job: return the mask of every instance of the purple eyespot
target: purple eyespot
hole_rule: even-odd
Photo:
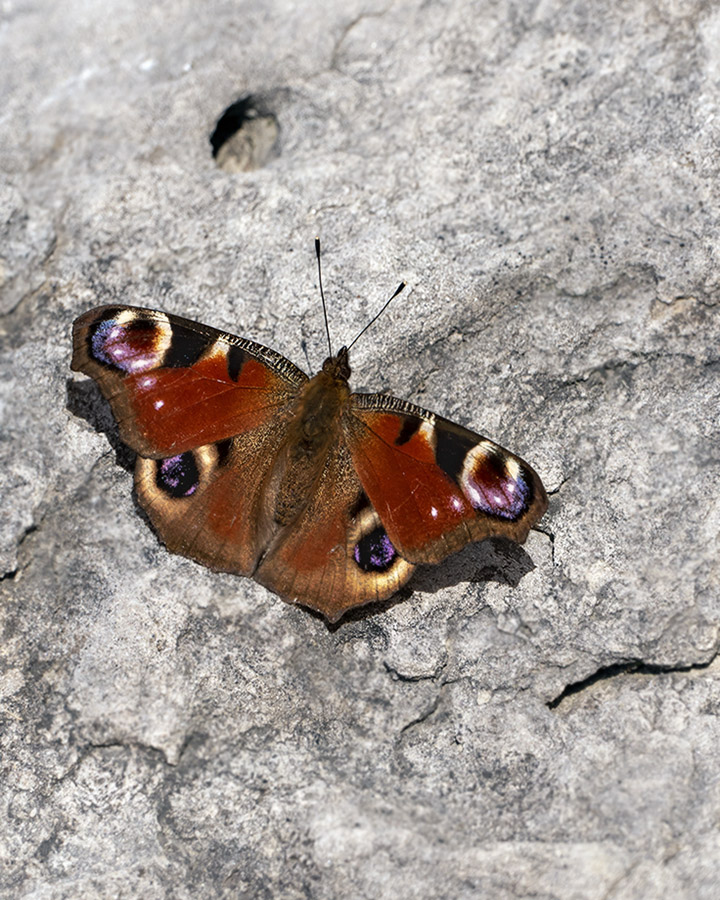
[[[199,471],[192,451],[180,455],[159,460],[157,464],[156,479],[157,486],[166,493],[173,497],[178,498],[190,496],[196,491],[199,483]]]
[[[355,546],[353,554],[356,563],[364,572],[383,572],[388,570],[393,564],[398,554],[383,527],[377,526],[374,530],[363,536]]]
[[[510,520],[518,519],[526,509],[530,490],[524,475],[520,470],[514,478],[506,471],[493,471],[490,465],[479,465],[471,472],[467,474],[463,487],[473,508],[497,517]]]
[[[121,324],[113,317],[100,322],[92,332],[90,340],[90,351],[93,358],[107,365],[127,373],[142,372],[157,366],[162,354],[162,334],[156,322],[140,318],[135,318]]]

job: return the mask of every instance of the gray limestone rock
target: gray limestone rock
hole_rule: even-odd
[[[708,2],[422,2],[125,4],[7,0],[0,11],[0,440],[2,669],[0,687],[0,894],[20,898],[474,898],[566,900],[714,899],[720,896],[720,727],[719,598],[720,456],[719,177],[720,8]],[[245,579],[215,573],[165,551],[132,501],[132,460],[93,384],[69,372],[71,322],[93,304],[121,302],[163,308],[267,343],[303,366],[317,367],[326,351],[311,243],[316,233],[323,238],[326,289],[335,341],[351,338],[403,277],[410,288],[353,353],[355,388],[391,391],[472,427],[524,456],[538,469],[551,495],[550,510],[522,548],[492,540],[419,572],[401,598],[332,627]],[[257,114],[216,160],[209,140],[225,108],[250,96]]]

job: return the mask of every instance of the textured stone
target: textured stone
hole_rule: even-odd
[[[0,209],[0,590],[3,631],[0,700],[0,893],[12,897],[503,898],[716,900],[720,882],[719,662],[720,390],[718,271],[720,12],[704,2],[488,3],[278,3],[32,4],[8,0],[0,33]],[[329,627],[248,580],[214,573],[164,551],[132,501],[131,459],[96,388],[69,372],[71,322],[84,309],[108,301],[160,307],[266,342],[302,365],[316,367],[326,351],[311,243],[323,237],[326,287],[335,342],[354,336],[403,277],[410,288],[353,352],[354,386],[404,396],[486,434],[529,459],[551,491],[550,511],[522,549],[492,540],[418,573],[399,601]],[[217,166],[209,140],[224,109],[250,94],[280,132],[261,169],[235,174]]]

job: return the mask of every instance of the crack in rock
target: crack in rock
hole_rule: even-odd
[[[550,709],[557,709],[566,698],[583,691],[599,682],[607,680],[625,674],[656,675],[671,673],[686,673],[692,671],[704,670],[710,666],[717,656],[717,648],[711,657],[707,662],[676,666],[646,663],[641,659],[632,659],[598,668],[595,672],[580,680],[569,684],[554,698],[546,702],[546,706]]]
[[[15,551],[15,556],[17,556],[28,537],[37,532],[44,518],[44,513],[38,521],[34,521],[23,530],[16,542]],[[18,564],[12,569],[6,571],[0,574],[0,582],[6,581],[13,581],[21,572],[26,566],[22,566]]]
[[[432,717],[439,707],[440,703],[440,694],[438,694],[433,701],[427,710],[415,719],[413,719],[401,728],[400,733],[400,737],[409,730],[425,722]]]
[[[386,671],[394,681],[409,683],[415,683],[425,681],[436,681],[447,666],[447,658],[432,673],[426,674],[425,673],[413,675],[404,674],[395,668],[386,661],[383,664]],[[449,682],[442,682],[444,684]]]

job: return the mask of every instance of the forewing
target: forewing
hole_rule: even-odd
[[[393,545],[404,558],[414,563],[439,561],[469,542],[502,535],[522,543],[533,524],[539,520],[547,508],[547,497],[539,476],[524,460],[484,437],[405,401],[385,395],[354,394],[344,420],[346,437],[353,463],[366,494],[377,512]]]
[[[112,408],[123,441],[143,457],[171,457],[258,428],[291,404],[308,377],[284,357],[269,348],[180,317],[153,310],[126,306],[102,306],[86,312],[75,321],[73,331],[74,350],[72,368],[94,377]]]

